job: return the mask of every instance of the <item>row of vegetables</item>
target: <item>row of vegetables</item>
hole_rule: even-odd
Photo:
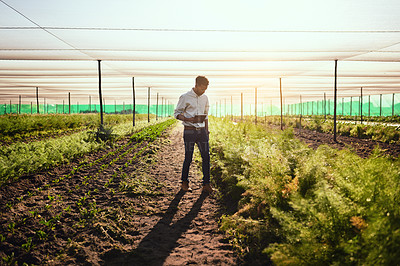
[[[397,251],[400,243],[400,184],[400,159],[387,158],[377,149],[369,158],[364,159],[347,150],[339,151],[324,145],[315,150],[309,148],[294,137],[292,129],[273,132],[249,122],[235,123],[228,120],[215,119],[210,122],[211,130],[210,140],[213,181],[220,191],[222,198],[226,203],[230,212],[221,218],[221,228],[231,237],[231,242],[246,261],[258,264],[297,265],[395,265],[400,263],[400,256]]]
[[[172,119],[165,119],[159,122],[147,123],[139,123],[132,133],[132,126],[123,125],[115,132],[119,132],[122,140],[123,133],[130,137],[119,145],[108,146],[109,152],[98,158],[88,157],[80,159],[70,167],[69,171],[62,175],[56,174],[52,180],[39,187],[24,191],[21,195],[11,198],[1,208],[2,213],[13,213],[12,218],[8,217],[6,222],[2,216],[0,232],[0,245],[3,252],[2,261],[6,263],[45,263],[38,260],[37,253],[43,253],[48,245],[55,245],[54,241],[68,230],[70,237],[65,241],[65,245],[57,248],[59,254],[48,254],[49,263],[58,256],[61,261],[68,254],[76,255],[77,244],[73,236],[77,230],[89,227],[103,234],[108,235],[110,231],[120,234],[125,230],[119,230],[118,225],[120,219],[114,210],[105,209],[99,206],[106,195],[113,195],[119,192],[127,193],[133,195],[138,192],[137,185],[130,174],[135,164],[141,158],[147,153],[151,153],[151,144],[159,138],[164,131],[176,122]],[[107,225],[96,223],[99,219],[108,221]],[[110,145],[110,143],[102,143],[102,145]],[[19,211],[25,208],[29,209],[26,211]]]

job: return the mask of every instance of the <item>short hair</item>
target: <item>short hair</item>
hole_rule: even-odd
[[[207,85],[208,87],[209,83],[208,79],[204,76],[197,76],[196,81],[196,85]]]

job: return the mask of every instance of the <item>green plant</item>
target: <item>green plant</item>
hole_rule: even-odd
[[[36,231],[36,236],[41,240],[46,240],[48,238],[48,234],[46,232],[39,230],[40,231]]]
[[[99,141],[107,142],[107,141],[111,142],[115,140],[116,136],[115,134],[112,134],[113,130],[112,127],[105,127],[104,125],[100,125],[97,130],[94,134],[96,140]]]
[[[28,241],[20,246],[27,252],[29,252],[36,246],[32,244],[32,238],[30,237],[26,240]]]
[[[235,124],[220,119],[211,121],[211,138],[212,180],[222,193],[223,199],[232,204],[234,198],[231,214],[222,218],[221,227],[229,236],[236,249],[249,261],[261,261],[268,264],[268,256],[276,265],[353,265],[375,264],[384,265],[397,265],[400,259],[397,248],[400,238],[400,214],[399,210],[400,198],[393,195],[400,195],[399,177],[400,161],[383,157],[378,150],[366,160],[346,150],[338,151],[323,145],[314,151],[295,140],[290,130],[282,133],[266,132],[263,128],[246,123]]]

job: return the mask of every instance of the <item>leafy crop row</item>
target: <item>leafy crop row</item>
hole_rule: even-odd
[[[383,125],[385,124],[358,124],[338,122],[337,125],[337,134],[344,136],[350,136],[360,138],[365,138],[388,143],[400,143],[400,127],[388,126]],[[301,121],[301,127],[312,130],[325,133],[333,134],[333,121],[329,119],[330,120],[326,120],[321,116],[316,116],[309,118],[303,118]],[[289,127],[300,127],[300,120],[298,117],[284,117],[284,124]],[[260,118],[260,121],[269,124],[273,124],[278,125],[280,122],[280,117],[270,117]]]
[[[124,229],[119,229],[121,217],[117,206],[104,207],[101,203],[104,196],[111,197],[118,192],[124,193],[134,196],[140,193],[138,187],[145,190],[141,193],[146,193],[146,182],[152,182],[141,177],[136,178],[131,172],[137,162],[138,158],[142,158],[147,154],[152,154],[150,145],[169,127],[176,122],[173,118],[156,123],[142,123],[140,131],[136,128],[126,143],[112,150],[96,160],[83,160],[68,173],[62,176],[58,176],[51,182],[32,191],[24,191],[25,195],[14,199],[1,208],[3,212],[9,210],[14,216],[0,227],[0,247],[5,241],[7,249],[2,255],[2,261],[11,264],[35,257],[31,252],[41,252],[48,245],[58,238],[60,233],[66,230],[76,232],[89,227],[96,235],[125,240]],[[63,235],[69,237],[65,246],[58,249],[56,254],[47,257],[54,263],[55,255],[58,262],[62,264],[62,256],[74,254],[80,247],[76,245],[77,233]],[[35,204],[30,203],[29,212],[19,211],[19,206],[23,206],[32,201],[31,197],[36,197]],[[117,130],[119,132],[132,131],[127,127]],[[84,171],[87,175],[82,174]]]
[[[0,185],[16,179],[20,176],[27,174],[62,163],[70,161],[74,158],[79,157],[85,154],[99,149],[105,147],[105,143],[96,141],[91,136],[89,131],[84,131],[75,134],[54,139],[47,139],[40,141],[28,143],[18,142],[12,145],[0,147]],[[149,124],[142,121],[133,128],[131,124],[127,123],[115,126],[114,132],[119,136],[128,135],[148,125]]]
[[[265,263],[271,260],[276,264],[303,265],[350,265],[397,265],[400,261],[398,249],[400,241],[400,190],[399,179],[400,159],[394,160],[382,156],[377,149],[370,158],[363,159],[346,150],[338,151],[323,145],[316,150],[310,149],[294,138],[291,130],[281,132],[269,132],[250,123],[233,123],[228,121],[215,120],[210,123],[212,132],[210,140],[212,164],[212,179],[222,192],[223,198],[232,205],[233,213],[222,218],[221,228],[231,236],[231,241],[247,259]]]
[[[54,114],[52,115],[6,115],[0,116],[0,141],[8,141],[6,142],[22,140],[27,138],[38,137],[42,138],[43,137],[49,136],[55,133],[68,132],[80,129],[82,130],[87,129],[93,129],[99,126],[99,114],[84,114],[86,115],[78,114],[67,115],[59,114]],[[104,120],[105,124],[111,126],[122,123],[125,123],[132,120],[132,115],[105,115]],[[144,119],[144,115],[138,115],[138,120]]]

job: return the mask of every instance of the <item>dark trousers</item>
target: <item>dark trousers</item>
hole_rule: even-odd
[[[209,146],[209,142],[208,135],[204,127],[203,129],[197,130],[184,130],[184,133],[185,157],[182,170],[182,178],[181,176],[182,181],[189,181],[188,178],[190,165],[193,157],[194,145],[197,144],[201,154],[202,160],[203,184],[210,184],[210,163]]]

